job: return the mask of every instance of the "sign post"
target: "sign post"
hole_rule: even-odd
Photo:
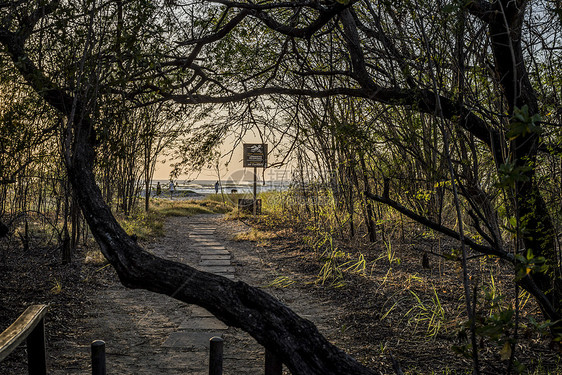
[[[256,216],[257,212],[257,167],[254,167],[254,173],[253,192],[253,216]]]
[[[243,144],[243,168],[253,167],[254,171],[253,196],[253,215],[255,216],[257,213],[257,167],[263,168],[267,168],[267,158],[268,144]]]

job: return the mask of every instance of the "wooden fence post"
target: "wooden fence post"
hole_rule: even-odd
[[[44,318],[41,318],[36,326],[29,334],[26,340],[27,344],[28,360],[28,371],[29,375],[46,375],[47,372],[46,367],[46,357],[45,334]]]
[[[273,353],[266,349],[265,354],[265,375],[281,375],[282,373],[282,363],[280,359],[274,354]]]
[[[209,371],[209,375],[222,375],[223,367],[223,352],[224,340],[220,337],[212,337],[210,340],[210,348]]]
[[[106,375],[106,363],[105,346],[105,342],[101,340],[97,340],[91,343],[91,349],[92,374],[93,375]]]

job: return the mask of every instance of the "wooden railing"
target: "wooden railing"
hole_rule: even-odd
[[[220,337],[211,337],[210,342],[209,371],[209,375],[223,375],[223,354],[224,340]],[[98,340],[91,343],[92,375],[106,375],[106,369],[105,342]],[[266,350],[265,355],[265,375],[282,375],[282,362],[272,353]]]
[[[46,375],[46,360],[45,337],[44,320],[47,310],[47,305],[34,305],[27,308],[5,331],[0,334],[0,362],[6,358],[15,349],[26,340],[27,341],[28,363],[28,371],[30,375]],[[219,337],[212,337],[210,342],[209,375],[222,375],[223,367],[223,339]],[[92,343],[91,347],[92,375],[106,375],[106,367],[105,342],[98,340]],[[282,371],[282,363],[270,352],[266,350],[265,357],[265,375],[281,375]]]
[[[0,334],[0,362],[4,359],[25,340],[27,341],[28,363],[28,371],[30,375],[46,375],[46,356],[45,341],[44,318],[47,311],[47,305],[34,305],[27,308],[5,331]]]
[[[223,375],[223,354],[224,340],[220,337],[212,337],[210,341],[209,375]],[[265,375],[282,375],[282,362],[271,352],[266,349],[265,354]]]

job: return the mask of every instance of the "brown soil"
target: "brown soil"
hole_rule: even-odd
[[[344,271],[336,286],[327,279],[323,286],[316,278],[323,264],[318,254],[303,243],[303,232],[289,226],[273,227],[263,220],[252,224],[271,233],[259,242],[233,241],[235,235],[249,231],[251,227],[239,221],[225,221],[220,215],[197,216],[218,225],[216,238],[231,252],[237,278],[252,285],[262,287],[303,316],[313,321],[327,338],[371,368],[393,374],[390,357],[391,353],[407,373],[442,373],[448,368],[453,373],[470,373],[471,362],[451,351],[452,345],[463,344],[457,330],[463,319],[462,287],[459,283],[459,270],[433,259],[429,269],[421,267],[420,241],[395,248],[394,259],[384,256],[387,250],[378,246],[360,250],[366,255],[368,267],[362,275]],[[86,260],[85,250],[79,251],[71,265],[60,265],[58,250],[36,248],[25,254],[13,243],[4,242],[0,260],[0,330],[4,329],[30,304],[49,303],[47,325],[49,366],[52,374],[86,374],[89,370],[89,344],[96,339],[103,339],[108,345],[108,374],[167,374],[204,373],[204,369],[190,369],[188,361],[193,361],[193,349],[164,348],[162,344],[190,312],[191,307],[164,296],[122,287],[112,269]],[[238,329],[230,328],[224,334],[226,345],[225,374],[263,374],[263,349],[252,339]],[[192,264],[197,261],[186,233],[193,217],[170,218],[166,225],[166,236],[145,244],[146,248],[161,256]],[[543,366],[556,365],[557,358],[544,341],[524,330],[525,339],[517,349],[517,357],[532,369],[539,357]],[[437,334],[430,337],[420,309],[412,309],[416,304],[415,294],[429,308],[436,290],[446,315]],[[484,374],[505,372],[505,362],[500,361],[498,348],[487,342],[481,342]],[[0,365],[0,375],[26,374],[25,347],[20,347]],[[359,245],[348,243],[338,245],[349,254],[355,254]]]
[[[48,364],[51,374],[83,374],[89,372],[89,345],[94,340],[100,339],[106,341],[108,374],[204,374],[208,353],[197,352],[192,348],[164,347],[164,343],[191,313],[190,306],[164,296],[140,290],[130,290],[123,287],[110,267],[85,261],[87,257],[83,252],[77,253],[73,265],[61,266],[56,250],[38,249],[29,254],[23,254],[18,250],[7,253],[0,281],[0,323],[3,330],[30,304],[49,303],[49,310],[46,326],[47,336]],[[196,218],[219,224],[219,239],[231,252],[236,278],[257,286],[265,286],[275,279],[275,270],[265,265],[252,243],[229,241],[235,233],[246,229],[242,224],[234,222],[224,223],[217,215],[203,215]],[[225,341],[225,374],[263,374],[264,349],[240,329],[230,328],[223,333]],[[281,289],[269,288],[271,292],[298,312],[311,320],[330,337],[335,337],[334,322],[341,312],[337,306],[330,306],[330,301],[324,298],[302,295],[298,289],[288,288]],[[199,256],[192,249],[188,227],[193,219],[189,217],[172,217],[166,224],[166,236],[145,244],[146,249],[164,257],[193,265],[197,264]],[[21,346],[0,365],[0,375],[26,374],[25,346]]]
[[[396,359],[405,373],[414,374],[472,374],[472,361],[455,352],[452,348],[467,345],[465,325],[466,319],[462,283],[462,270],[459,263],[432,256],[431,253],[447,254],[458,245],[444,240],[430,240],[412,230],[409,240],[398,234],[392,240],[379,238],[377,243],[366,245],[364,239],[334,241],[332,247],[346,254],[340,264],[350,259],[355,263],[360,253],[365,257],[366,267],[361,273],[343,272],[337,280],[327,279],[323,284],[318,277],[326,263],[327,253],[323,256],[319,253],[330,248],[327,244],[315,252],[309,244],[314,235],[306,228],[296,226],[294,222],[264,217],[257,220],[246,218],[248,228],[259,228],[270,237],[257,243],[254,249],[265,266],[273,270],[279,279],[295,281],[287,289],[299,290],[297,295],[323,299],[328,307],[338,306],[338,314],[330,323],[335,331],[336,337],[327,336],[347,352],[369,367],[387,373],[393,373],[391,358]],[[519,339],[514,358],[523,365],[525,373],[544,374],[559,374],[560,358],[552,341],[540,337],[536,330],[531,329],[528,318],[532,317],[538,321],[542,320],[538,307],[531,298],[520,302],[525,305],[520,317],[522,323],[518,331]],[[474,257],[470,263],[469,275],[479,286],[477,311],[486,317],[489,312],[483,303],[485,294],[492,292],[490,275],[494,275],[495,293],[505,295],[499,302],[505,306],[514,300],[513,272],[495,261]],[[481,374],[507,373],[508,361],[501,358],[502,345],[485,338],[478,338]],[[443,315],[436,333],[431,332],[428,322],[440,305]],[[429,254],[429,264],[422,265],[424,252]]]

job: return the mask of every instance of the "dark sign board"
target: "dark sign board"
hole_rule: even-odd
[[[261,167],[263,168],[267,167],[267,158],[268,144],[243,144],[243,167]]]

